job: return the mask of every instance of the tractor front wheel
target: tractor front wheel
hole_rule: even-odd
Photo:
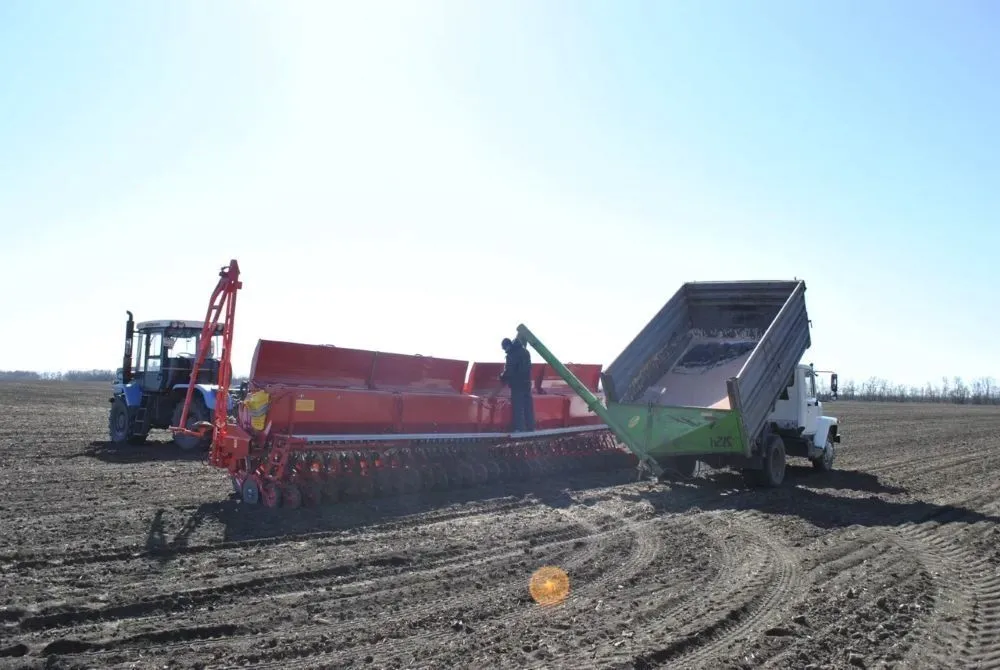
[[[109,418],[109,435],[111,443],[117,445],[134,444],[142,444],[145,440],[146,434],[132,435],[132,420],[127,405],[122,397],[116,397],[112,403]]]
[[[199,422],[212,420],[210,414],[202,399],[196,395],[192,400],[188,412],[185,428],[193,431]],[[212,437],[211,431],[207,431],[203,437],[191,436],[180,434],[174,434],[174,441],[183,451],[205,450],[209,447]],[[173,412],[172,421],[172,426],[179,426],[183,409],[183,402],[178,402]]]

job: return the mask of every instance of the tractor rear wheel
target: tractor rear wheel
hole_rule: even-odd
[[[203,400],[196,394],[192,399],[189,409],[185,428],[193,430],[198,422],[211,421],[211,416]],[[191,436],[179,434],[174,434],[174,441],[183,451],[206,450],[211,443],[212,435],[211,431],[207,431],[203,437]],[[183,402],[178,402],[174,409],[172,419],[172,425],[179,426],[183,409]]]
[[[142,444],[145,440],[146,434],[133,435],[132,430],[133,428],[130,413],[122,397],[117,397],[113,401],[109,415],[109,435],[111,443],[118,445],[122,445],[129,444],[133,445]]]

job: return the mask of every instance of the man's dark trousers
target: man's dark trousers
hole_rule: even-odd
[[[511,388],[512,417],[513,431],[518,432],[535,430],[535,421],[533,409],[533,402],[530,385],[522,386],[518,385]]]

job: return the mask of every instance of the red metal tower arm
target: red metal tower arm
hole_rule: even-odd
[[[228,401],[232,372],[230,360],[237,292],[242,286],[239,277],[240,271],[237,261],[233,258],[228,266],[221,269],[219,274],[220,279],[211,297],[199,343],[197,356],[194,362],[178,427],[171,425],[170,430],[175,434],[201,436],[210,426],[203,423],[197,426],[195,431],[186,429],[188,413],[199,371],[207,356],[211,342],[224,311],[225,317],[223,327],[218,386],[213,421],[216,436],[225,432],[228,421]]]

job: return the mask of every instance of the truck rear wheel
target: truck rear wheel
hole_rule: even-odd
[[[786,464],[786,455],[784,443],[780,436],[775,435],[768,440],[763,456],[761,469],[750,470],[746,473],[754,484],[770,488],[776,488],[781,486],[784,480]]]

